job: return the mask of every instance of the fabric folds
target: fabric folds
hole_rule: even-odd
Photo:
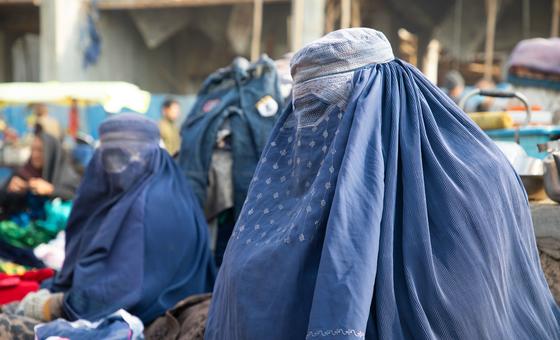
[[[520,180],[505,157],[491,140],[444,94],[413,67],[399,60],[371,59],[369,65],[345,68],[338,73],[309,79],[294,86],[294,95],[299,85],[301,93],[279,118],[257,168],[244,206],[229,243],[215,286],[205,339],[301,339],[305,338],[356,339],[560,339],[560,312],[547,286],[539,261],[527,198]],[[370,55],[371,44],[387,47],[389,43],[370,28],[331,33],[311,46],[329,45],[333,39],[351,39],[355,54]],[[307,63],[329,69],[329,57],[319,55]],[[335,100],[342,92],[347,94],[347,101]],[[312,53],[305,48],[300,53]]]

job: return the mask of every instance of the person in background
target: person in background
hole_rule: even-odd
[[[162,106],[162,117],[159,123],[159,127],[161,138],[164,144],[166,150],[173,156],[179,151],[180,145],[180,136],[179,131],[175,124],[177,119],[180,115],[180,108],[179,104],[176,100],[170,99],[166,99]]]
[[[37,125],[31,148],[31,155],[29,161],[22,167],[16,171],[0,194],[0,204],[5,211],[8,206],[12,207],[24,204],[28,193],[38,196],[53,198],[59,197],[65,200],[71,200],[74,196],[76,190],[79,184],[80,178],[71,165],[69,160],[59,141],[49,134],[43,131],[41,125]]]
[[[45,133],[49,134],[59,140],[62,140],[63,136],[62,128],[57,120],[49,116],[48,112],[48,108],[44,103],[39,103],[34,106],[35,120],[36,118],[35,124],[40,125]]]
[[[444,81],[443,87],[446,91],[449,97],[457,104],[458,104],[461,98],[465,88],[465,83],[461,73],[455,70],[452,70],[446,74]]]

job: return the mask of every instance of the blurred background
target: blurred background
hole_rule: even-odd
[[[217,68],[228,65],[235,56],[251,57],[251,41],[253,33],[254,0],[0,0],[0,82],[73,81],[126,81],[152,93],[195,94],[202,81]],[[333,0],[262,0],[258,51],[275,59],[330,31],[343,27],[356,26],[372,27],[384,32],[394,47],[398,56],[416,65],[432,79],[441,81],[449,68],[459,69],[467,82],[473,83],[488,71],[496,82],[504,78],[504,63],[517,42],[526,38],[558,36],[558,0],[552,0]],[[485,68],[485,61],[489,61],[491,68]]]
[[[180,123],[187,113],[203,80],[214,71],[229,64],[238,55],[254,61],[262,52],[275,60],[330,31],[347,27],[367,26],[380,30],[389,38],[397,56],[415,65],[435,83],[445,88],[450,70],[459,71],[466,87],[477,85],[484,87],[506,81],[508,56],[519,41],[535,37],[555,37],[559,33],[560,0],[249,0],[0,0],[0,83],[17,82],[115,82],[127,82],[150,94],[145,114],[159,120],[162,102],[171,96],[181,105]],[[16,101],[0,97],[0,104],[4,120],[20,135],[30,126],[27,120],[33,109],[27,104],[35,99]],[[107,108],[93,101],[80,107],[80,129],[95,138],[98,123],[107,116]],[[67,129],[69,124],[68,106],[48,102],[49,112]]]

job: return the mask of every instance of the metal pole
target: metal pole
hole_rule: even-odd
[[[530,8],[530,0],[523,0],[522,12],[522,16],[523,34],[524,38],[529,38],[531,34],[530,31],[530,13],[531,15]]]
[[[252,39],[251,44],[251,60],[255,61],[259,58],[261,41],[262,29],[263,2],[263,0],[254,0],[253,17]]]
[[[299,50],[302,46],[303,24],[304,4],[304,0],[292,0],[291,26],[292,27],[291,34],[291,50],[295,51]]]
[[[454,23],[454,32],[455,50],[457,60],[460,58],[462,50],[461,49],[462,21],[463,0],[457,0],[455,4]],[[457,68],[461,64],[457,61]]]
[[[485,56],[484,75],[484,79],[488,80],[492,80],[494,55],[495,32],[497,15],[498,5],[497,0],[486,0],[487,17],[486,34]]]
[[[559,36],[560,16],[560,0],[552,0],[553,2],[552,18],[551,29],[551,37],[557,37]]]
[[[341,27],[342,29],[347,28],[349,28],[351,24],[351,0],[341,0]]]
[[[352,3],[351,27],[360,27],[362,26],[361,21],[361,0],[353,0]]]

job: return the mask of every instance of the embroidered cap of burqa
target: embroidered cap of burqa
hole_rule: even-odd
[[[360,28],[333,32],[300,50],[291,62],[294,84],[292,105],[280,117],[259,163],[246,202],[227,249],[215,288],[206,334],[206,339],[301,339],[305,338],[356,339],[560,339],[559,310],[551,295],[540,267],[526,194],[518,177],[504,156],[490,139],[449,99],[412,66],[394,58],[388,40],[378,31]]]

